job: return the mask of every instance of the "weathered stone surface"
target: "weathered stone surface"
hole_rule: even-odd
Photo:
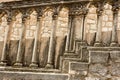
[[[116,76],[120,76],[120,63],[112,63],[110,67],[110,70],[111,74]]]
[[[90,52],[90,62],[93,63],[107,63],[109,54],[107,51],[107,53],[103,51],[99,51],[97,52]]]
[[[85,80],[102,80],[98,77],[86,77]]]
[[[88,63],[84,63],[76,62],[71,62],[70,65],[69,73],[72,74],[76,74],[80,76],[86,76],[88,72],[88,65],[89,67]]]
[[[114,62],[120,62],[120,52],[118,51],[111,51],[110,54],[111,60]]]
[[[55,68],[59,69],[57,68],[59,68],[60,56],[63,56],[64,51],[65,47],[65,37],[57,37],[56,42],[56,47],[55,51],[56,49],[55,54],[55,63],[54,61],[55,65]]]
[[[0,41],[0,59],[1,59],[3,47],[3,41]]]
[[[61,74],[55,73],[57,74],[51,73],[41,73],[27,72],[20,72],[22,73],[16,72],[0,72],[0,80],[68,80],[68,75],[66,74]]]
[[[8,65],[13,65],[15,63],[17,54],[18,46],[18,40],[14,40],[10,42],[10,50],[8,56]]]
[[[26,39],[25,49],[24,56],[24,61],[23,61],[25,66],[29,66],[29,65],[31,62],[32,57],[33,45],[33,41],[35,40],[31,39]]]
[[[106,31],[102,32],[102,39],[103,45],[109,46],[109,45],[111,41],[111,31]]]
[[[47,37],[42,37],[40,42],[41,42],[39,49],[40,53],[39,51],[39,66],[41,67],[45,67],[47,62],[48,53],[49,43],[49,38]]]
[[[89,72],[94,75],[99,76],[105,76],[106,75],[108,70],[106,66],[103,64],[90,64],[89,68]]]

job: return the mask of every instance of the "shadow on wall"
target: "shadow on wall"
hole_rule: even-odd
[[[48,37],[42,37],[40,41],[38,41],[37,47],[38,45],[37,52],[37,58],[38,64],[40,68],[44,68],[46,66],[47,62],[49,47],[49,42],[50,38]],[[54,46],[55,44],[54,48],[54,52],[53,57],[54,55],[53,63],[54,67],[58,69],[59,68],[59,64],[60,56],[62,56],[64,52],[65,48],[66,37],[64,36],[62,37],[56,37],[55,41],[54,42]],[[26,39],[25,44],[23,46],[23,50],[22,48],[23,55],[19,56],[22,58],[22,62],[24,67],[28,67],[29,66],[31,62],[34,43],[34,39]],[[14,65],[15,61],[16,63],[16,58],[17,54],[18,46],[19,41],[17,40],[11,40],[10,42],[10,46],[9,51],[6,52],[8,52],[7,59],[8,66],[10,66]],[[3,42],[0,42],[0,52],[1,50],[0,55],[0,59],[1,57],[3,46]]]

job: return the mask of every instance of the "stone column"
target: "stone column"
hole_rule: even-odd
[[[54,47],[55,43],[54,45],[55,39],[55,32],[57,24],[57,21],[58,15],[59,14],[55,13],[53,15],[53,24],[51,33],[49,46],[48,57],[46,68],[53,68],[53,62],[54,54],[53,56],[54,51]]]
[[[25,24],[27,16],[25,12],[23,12],[22,21],[22,30],[20,36],[18,47],[17,55],[16,59],[16,63],[13,65],[16,66],[20,67],[24,64],[22,62],[23,56],[22,58],[23,54],[23,53],[25,49],[24,44],[25,46],[25,38],[26,28],[26,24]]]
[[[100,8],[102,7],[98,7],[97,11],[96,9],[97,17],[97,27],[96,38],[94,46],[98,47],[102,46],[102,41],[101,43],[102,35],[102,17],[103,9]]]
[[[66,42],[65,52],[68,52],[69,50],[70,42],[70,38],[71,34],[72,24],[73,17],[74,16],[70,15],[69,16],[68,29],[67,37]]]
[[[114,5],[112,9],[113,11],[113,21],[112,34],[112,40],[110,41],[112,41],[110,45],[110,46],[114,47],[115,46],[120,46],[118,44],[117,33],[118,21],[118,15],[119,7],[116,5]]]
[[[6,66],[7,64],[7,56],[9,52],[10,44],[10,39],[12,28],[12,13],[10,12],[8,12],[7,23],[7,29],[5,33],[4,42],[2,53],[0,64],[0,66]]]
[[[86,16],[88,12],[88,9],[84,8],[83,8],[81,16],[81,32],[80,36],[81,34],[81,39],[82,45],[87,45],[86,38],[85,26],[85,22]]]
[[[38,14],[37,19],[37,28],[35,34],[35,38],[33,50],[32,58],[31,62],[30,67],[38,67],[38,66],[37,62],[38,64],[37,60],[37,55],[38,57],[37,52],[38,44],[37,46],[39,39],[40,25],[42,24],[40,24],[42,16],[43,15],[39,13],[41,12],[36,12],[38,13],[37,16]]]

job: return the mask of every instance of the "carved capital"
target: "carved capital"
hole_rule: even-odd
[[[58,5],[54,5],[53,7],[54,11],[52,16],[53,20],[56,20],[58,16],[59,10],[60,12],[60,7]]]
[[[10,10],[6,10],[7,14],[7,20],[8,26],[12,21],[12,11]]]
[[[100,16],[102,15],[104,9],[105,1],[102,1],[94,3],[95,7],[97,8],[96,11],[97,15]]]
[[[113,2],[112,9],[113,13],[116,14],[118,13],[119,9],[119,3],[117,2]]]
[[[102,8],[98,8],[96,11],[97,15],[100,16],[102,15],[103,11],[103,9]]]
[[[86,15],[88,12],[88,10],[86,6],[86,3],[76,3],[72,5],[70,5],[69,10],[69,15],[74,15],[72,16],[81,15]]]
[[[43,14],[43,9],[45,8],[41,7],[39,7],[35,9],[37,13],[37,19],[39,22]]]
[[[25,8],[26,9],[20,9],[20,10],[22,14],[22,23],[25,23],[30,14],[29,15],[29,11]]]

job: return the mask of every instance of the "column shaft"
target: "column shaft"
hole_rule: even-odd
[[[101,40],[102,38],[102,26],[101,28],[102,24],[101,26],[102,22],[102,14],[103,10],[101,9],[99,10],[98,8],[97,13],[97,27],[96,38],[94,46],[98,47],[102,46]]]
[[[55,33],[57,22],[57,15],[53,15],[53,24],[51,33],[49,46],[48,57],[46,68],[53,68],[53,60],[54,54],[53,56],[54,51],[54,47],[55,43],[54,45],[55,41]]]
[[[7,64],[7,54],[9,53],[10,43],[10,39],[12,28],[12,23],[11,18],[8,17],[8,22],[7,29],[5,33],[4,43],[2,53],[0,65],[2,66],[6,66]]]
[[[40,20],[42,18],[37,19],[37,28],[35,34],[35,38],[33,50],[32,58],[31,62],[30,67],[38,67],[38,65],[37,62],[38,64],[37,59],[37,51],[38,45],[37,45],[39,40],[39,36],[40,26]]]
[[[16,60],[16,64],[15,62],[14,66],[19,66],[20,68],[23,64],[22,61],[23,57],[23,53],[25,49],[25,45],[24,47],[25,43],[25,38],[26,28],[25,21],[25,17],[23,17],[22,24],[22,32],[21,33],[19,42],[18,47],[17,55]]]
[[[113,10],[113,22],[112,35],[112,41],[110,45],[110,46],[115,47],[113,46],[118,46],[117,33],[117,29],[118,23],[117,25],[118,21],[118,9],[116,8],[114,9]]]
[[[72,21],[73,17],[70,15],[69,16],[68,28],[68,32],[67,36],[66,43],[65,51],[68,52],[69,51],[70,41],[71,32],[72,26]]]

